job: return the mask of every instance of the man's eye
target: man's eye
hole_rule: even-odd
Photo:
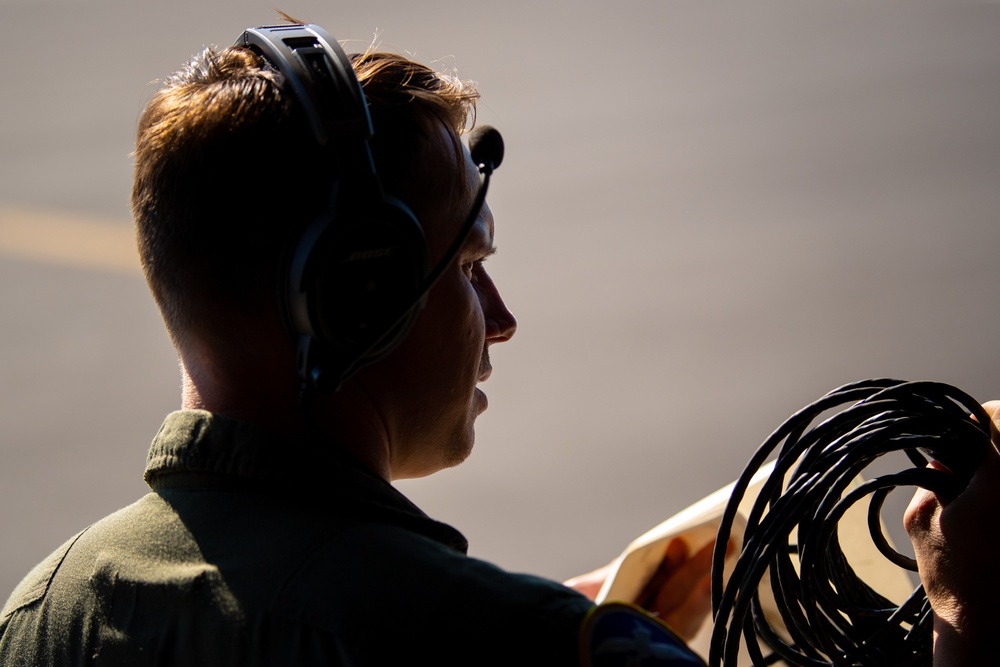
[[[485,261],[486,260],[481,259],[473,262],[470,262],[462,265],[463,272],[470,278],[474,278],[475,274],[481,269]]]

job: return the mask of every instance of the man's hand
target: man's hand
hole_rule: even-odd
[[[582,594],[591,600],[595,601],[606,579],[610,573],[613,563],[608,564],[590,572],[573,578],[564,582],[564,585],[573,589]]]
[[[713,552],[715,544],[714,540],[705,545],[695,555],[690,555],[687,543],[681,538],[675,538],[669,542],[659,567],[638,598],[636,604],[657,616],[686,641],[690,641],[695,635],[711,610],[711,583],[710,578]]]
[[[1000,623],[1000,569],[997,558],[1000,553],[1000,533],[995,522],[1000,510],[1000,452],[995,448],[1000,440],[1000,400],[983,405],[992,420],[993,446],[987,453],[966,490],[952,500],[942,499],[932,492],[919,488],[904,515],[904,525],[913,544],[921,580],[935,614],[935,635],[934,662],[935,666],[1000,664],[1000,644],[994,635]]]
[[[681,538],[675,538],[668,543],[660,565],[634,603],[662,620],[679,636],[686,641],[690,641],[698,631],[711,608],[710,577],[714,542],[710,542],[692,556],[686,542]],[[594,600],[600,590],[611,568],[611,564],[574,578],[564,583]]]

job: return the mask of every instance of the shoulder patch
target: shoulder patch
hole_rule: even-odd
[[[581,628],[580,641],[581,666],[588,667],[705,667],[706,663],[663,623],[635,606],[620,601],[599,605],[590,611]]]

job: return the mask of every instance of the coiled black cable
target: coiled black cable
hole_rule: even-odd
[[[965,488],[990,444],[990,419],[978,402],[960,390],[943,383],[874,379],[842,386],[792,416],[762,444],[736,482],[719,530],[712,570],[713,629],[708,663],[712,666],[735,666],[742,637],[754,665],[769,665],[781,660],[790,665],[893,665],[897,667],[932,664],[932,611],[921,586],[899,607],[864,583],[854,572],[840,547],[837,524],[849,507],[869,496],[868,525],[874,544],[887,559],[899,566],[916,572],[916,562],[892,549],[882,532],[879,517],[885,498],[897,486],[918,486],[952,498]],[[748,516],[742,551],[723,590],[723,565],[737,510],[755,473],[779,446],[774,469],[764,484]],[[916,468],[874,478],[848,491],[853,480],[875,459],[896,450],[904,452]],[[787,636],[765,618],[758,589],[766,571]],[[929,457],[942,463],[949,471],[925,467]],[[815,425],[811,425],[829,411],[850,405]],[[770,648],[766,655],[760,641]]]

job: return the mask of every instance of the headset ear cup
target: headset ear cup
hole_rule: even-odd
[[[374,129],[364,92],[354,73],[352,63],[334,37],[318,26],[294,24],[248,28],[236,43],[259,54],[284,76],[283,91],[298,105],[317,145],[326,149],[340,179],[333,184],[330,210],[307,226],[292,248],[282,277],[282,309],[297,345],[298,371],[304,387],[335,388],[359,368],[386,355],[400,343],[414,323],[424,298],[422,286],[428,271],[426,241],[417,219],[403,203],[384,194],[369,145]]]
[[[363,215],[342,217],[333,221],[317,239],[306,263],[312,267],[304,295],[314,338],[335,357],[344,357],[354,369],[382,358],[398,345],[409,331],[419,311],[414,302],[427,269],[426,243],[421,227],[409,209],[393,199],[363,205]]]

